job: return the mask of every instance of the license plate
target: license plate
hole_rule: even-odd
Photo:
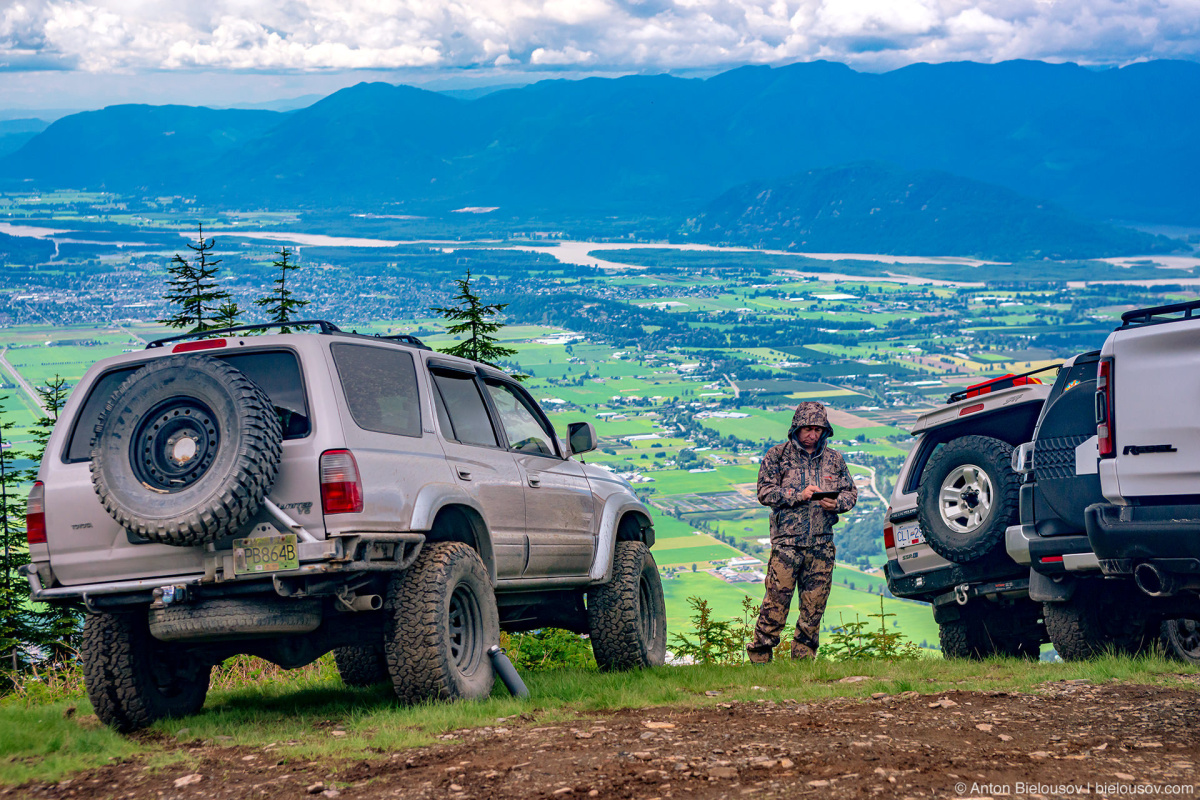
[[[293,569],[297,569],[299,565],[297,543],[297,536],[293,534],[284,535],[239,539],[233,541],[234,569],[235,575],[262,573]]]
[[[925,543],[925,539],[921,531],[919,523],[913,523],[908,525],[903,525],[896,529],[895,534],[897,548],[902,548]]]

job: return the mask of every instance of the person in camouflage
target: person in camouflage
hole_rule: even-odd
[[[766,572],[765,593],[753,640],[747,648],[751,662],[762,663],[770,661],[786,621],[794,589],[800,588],[799,613],[791,653],[793,659],[816,657],[820,625],[831,587],[835,553],[832,527],[841,515],[854,507],[858,493],[842,455],[825,445],[833,431],[823,404],[809,401],[798,405],[786,441],[769,449],[761,462],[757,487],[758,502],[770,507],[770,540],[772,549]],[[838,491],[836,498],[812,499],[813,492]]]

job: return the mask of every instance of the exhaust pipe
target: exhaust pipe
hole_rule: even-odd
[[[1157,598],[1173,596],[1180,588],[1174,575],[1163,571],[1151,563],[1144,562],[1135,566],[1133,574],[1135,584],[1148,596]]]
[[[372,611],[376,611],[382,608],[383,604],[383,599],[380,595],[374,594],[369,595],[357,595],[347,603],[345,603],[349,610],[357,612]]]

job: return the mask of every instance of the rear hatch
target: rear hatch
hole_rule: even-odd
[[[121,383],[151,359],[172,354],[170,347],[108,359],[91,368],[70,397],[48,446],[38,477],[45,483],[47,543],[54,575],[64,586],[203,573],[203,548],[149,543],[131,537],[103,508],[93,486],[89,460],[94,429],[109,398]],[[321,443],[312,423],[322,400],[305,387],[326,369],[317,337],[264,336],[244,339],[217,339],[190,343],[184,353],[203,343],[203,355],[222,359],[243,372],[266,392],[283,422],[284,437],[280,469],[269,497],[315,536],[323,537],[317,458],[331,443]],[[323,435],[340,435],[336,427]],[[228,538],[217,547],[229,547]]]

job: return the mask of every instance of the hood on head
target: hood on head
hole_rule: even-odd
[[[822,444],[833,435],[833,429],[828,420],[826,408],[822,403],[814,401],[804,401],[799,404],[795,412],[789,432],[789,438],[794,439],[799,428],[806,426],[817,426],[825,429],[820,442]]]

